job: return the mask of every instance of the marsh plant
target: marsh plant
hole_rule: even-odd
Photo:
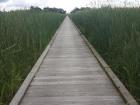
[[[97,50],[107,62],[116,74],[129,90],[134,96],[135,96],[136,100],[140,102],[140,8],[118,8],[104,7],[102,8],[96,8],[88,9],[90,8],[79,10],[71,14],[70,16],[75,23],[90,42]]]
[[[42,11],[20,10],[22,11],[1,12],[0,13],[0,105],[8,105],[8,104],[25,78],[27,76],[35,62],[47,45],[51,39],[56,30],[64,18],[64,15],[63,15],[59,13],[55,13],[44,11],[43,11]]]

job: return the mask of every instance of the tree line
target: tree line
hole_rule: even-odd
[[[86,7],[82,7],[80,8],[76,8],[71,11],[71,13],[75,13],[86,9],[87,10],[92,8]]]
[[[31,5],[30,10],[35,11],[48,11],[57,13],[66,14],[66,11],[60,8],[54,8],[46,7],[42,9],[39,7],[32,6]]]

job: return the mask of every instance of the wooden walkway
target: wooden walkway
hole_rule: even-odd
[[[83,39],[80,37],[79,33],[74,26],[68,17],[67,16],[58,32],[53,44],[49,50],[48,54],[47,55],[41,65],[39,70],[35,76],[24,96],[20,104],[21,105],[125,105],[125,104],[122,98],[114,86],[109,78],[101,67],[92,53],[85,43]]]

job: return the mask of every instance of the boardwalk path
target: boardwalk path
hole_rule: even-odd
[[[37,74],[30,85],[30,86],[22,100],[20,105],[125,105],[121,97],[107,76],[98,63],[96,59],[90,51],[83,40],[80,36],[78,32],[73,25],[68,17],[64,20],[64,21],[61,28],[60,29],[52,46],[50,49],[48,54],[41,65],[41,66]]]

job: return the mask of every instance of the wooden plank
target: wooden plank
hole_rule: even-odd
[[[24,101],[23,100],[23,105],[78,105],[76,104],[83,105],[124,105],[122,101],[123,100],[118,99],[120,98],[116,96],[71,96],[67,97],[26,97]]]

